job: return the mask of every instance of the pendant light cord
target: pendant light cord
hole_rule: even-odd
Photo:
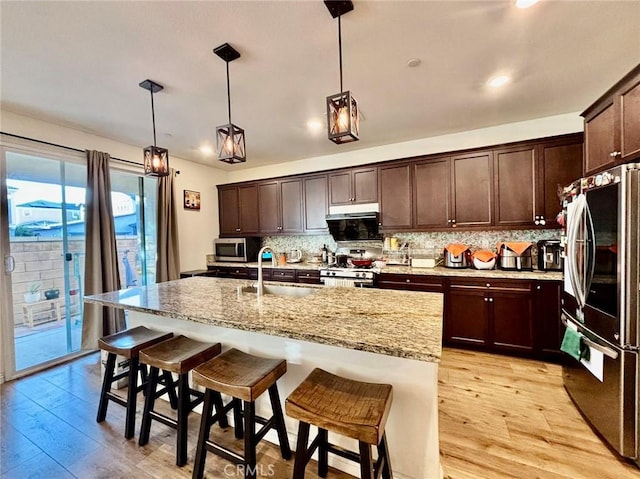
[[[340,92],[344,91],[343,90],[343,82],[342,61],[342,50],[341,29],[341,15],[339,15],[338,18],[339,40],[339,57],[340,79]]]
[[[227,60],[226,64],[227,84],[228,105],[228,114],[229,124],[231,124],[231,112],[230,91],[229,70],[229,63]]]
[[[150,91],[151,97],[152,117],[153,130],[154,148],[156,145],[156,137],[155,116],[154,106],[153,93],[153,85],[151,85]]]

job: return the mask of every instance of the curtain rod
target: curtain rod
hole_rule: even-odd
[[[0,134],[15,138],[34,142],[50,146],[61,148],[72,151],[76,152],[85,153],[85,150],[67,146],[45,141],[22,136],[0,131]],[[110,158],[116,161],[131,164],[141,167],[145,166],[143,164],[129,160],[113,157]],[[176,170],[176,174],[180,174],[180,170]]]

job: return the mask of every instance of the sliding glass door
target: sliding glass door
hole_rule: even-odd
[[[2,347],[6,380],[60,361],[80,352],[85,256],[84,234],[86,166],[81,153],[72,158],[16,148],[3,147],[0,169],[2,188],[0,195],[0,251],[4,260],[4,272],[0,279],[2,326]],[[143,178],[139,174],[112,169],[112,200],[122,289],[155,282],[155,212],[156,180]]]

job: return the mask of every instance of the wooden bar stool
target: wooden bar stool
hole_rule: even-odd
[[[278,435],[282,456],[285,460],[291,458],[291,451],[286,430],[276,382],[287,370],[286,360],[261,358],[234,349],[230,349],[193,370],[193,380],[206,388],[203,409],[193,472],[193,479],[203,478],[206,456],[206,452],[212,452],[238,465],[243,465],[245,478],[255,479],[257,475],[256,447],[259,442],[271,428],[275,428]],[[230,395],[233,399],[224,407],[225,412],[234,409],[235,436],[239,439],[244,438],[244,457],[209,440],[210,428],[220,415],[212,415],[215,392]],[[255,415],[255,400],[268,389],[273,415],[269,420]],[[259,431],[255,431],[256,422],[264,426]]]
[[[146,397],[143,413],[138,445],[142,446],[148,443],[152,419],[156,420],[177,430],[176,466],[183,466],[187,461],[188,423],[188,416],[195,406],[201,403],[204,397],[203,393],[190,388],[189,383],[189,371],[220,354],[221,350],[220,342],[215,344],[200,342],[184,336],[180,335],[140,351],[140,363],[150,366]],[[157,388],[160,370],[168,374],[173,373],[178,375],[177,418],[173,418],[154,410],[155,401],[157,396],[154,392]],[[227,427],[226,415],[222,413],[219,418],[221,427]],[[216,399],[216,405],[221,408],[217,412],[222,412],[222,400],[219,392]]]
[[[384,429],[392,401],[392,386],[387,384],[368,383],[347,379],[316,368],[310,374],[288,397],[285,405],[287,415],[300,421],[294,467],[293,479],[303,479],[306,465],[317,447],[318,451],[318,476],[326,477],[328,470],[328,451],[352,461],[360,463],[361,479],[379,478],[381,473],[384,479],[393,479],[386,437]],[[328,442],[328,430],[359,441],[359,454]],[[310,425],[318,426],[318,434],[307,450]],[[370,446],[377,446],[378,458],[374,465]]]
[[[97,422],[105,421],[108,405],[110,400],[126,408],[125,431],[125,437],[128,439],[134,436],[136,409],[136,401],[137,393],[145,388],[147,376],[146,367],[139,365],[139,353],[142,349],[163,341],[172,337],[173,333],[167,333],[155,331],[142,326],[133,328],[100,338],[98,344],[100,349],[108,352],[107,362],[102,387],[97,416]],[[112,383],[128,376],[128,384],[127,399],[125,400],[111,392]],[[165,389],[160,393],[169,392],[173,407],[177,407],[177,399],[169,373],[165,378]],[[129,369],[115,375],[115,364],[117,354],[129,360]],[[142,384],[138,387],[138,371],[142,377]]]

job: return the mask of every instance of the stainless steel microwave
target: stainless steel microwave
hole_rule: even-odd
[[[257,257],[260,246],[260,238],[256,237],[249,237],[245,238],[218,238],[214,240],[214,250],[215,260],[219,262],[253,262],[257,261]]]

